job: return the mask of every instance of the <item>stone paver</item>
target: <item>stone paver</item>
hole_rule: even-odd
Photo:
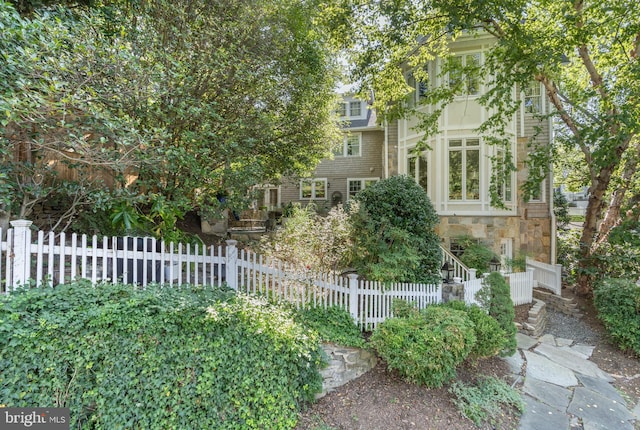
[[[518,346],[522,355],[517,354],[506,359],[515,375],[521,369],[525,369],[522,397],[525,403],[525,410],[520,421],[519,430],[634,430],[634,423],[640,419],[640,400],[629,405],[611,383],[613,378],[588,359],[593,351],[593,346],[576,344],[569,339],[557,339],[548,334],[536,339],[525,335],[518,335]],[[519,362],[523,357],[524,363]]]
[[[526,378],[534,378],[551,383],[564,387],[574,386],[578,385],[578,381],[573,371],[537,353],[529,351],[524,351],[525,359],[527,363],[526,368]]]

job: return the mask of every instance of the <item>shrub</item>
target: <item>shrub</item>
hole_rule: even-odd
[[[355,247],[353,265],[359,273],[373,280],[396,282],[432,282],[440,277],[441,253],[438,238],[434,231],[439,219],[425,191],[413,179],[406,176],[393,176],[369,186],[357,194],[354,199],[360,207],[352,216]]]
[[[389,369],[397,370],[403,378],[412,383],[423,384],[429,387],[439,387],[455,377],[456,367],[465,360],[476,341],[472,323],[464,312],[439,306],[431,306],[416,315],[403,318],[390,318],[376,328],[371,338],[371,343],[378,353],[386,362]]]
[[[272,235],[264,236],[261,240],[259,250],[263,255],[290,263],[293,267],[316,272],[338,271],[343,269],[348,263],[350,252],[352,248],[350,214],[340,206],[335,207],[325,216],[321,216],[316,213],[314,204],[303,207],[296,205],[290,205],[287,222],[277,229]]]
[[[482,304],[483,308],[487,310],[489,315],[495,319],[505,334],[505,341],[503,347],[499,355],[504,357],[513,355],[516,351],[517,345],[516,337],[517,329],[514,323],[515,317],[515,308],[510,293],[510,288],[505,279],[499,272],[494,272],[489,274],[485,280],[485,284],[478,294],[477,297]]]
[[[297,410],[301,403],[312,399],[321,386],[321,378],[317,370],[320,354],[314,334],[301,328],[283,309],[225,291],[190,288],[170,289],[149,286],[144,291],[121,285],[91,285],[79,282],[54,289],[24,290],[0,299],[0,388],[3,403],[13,407],[39,406],[71,408],[71,428],[217,428],[222,429],[293,428],[297,419]]]
[[[475,426],[480,426],[500,413],[502,405],[515,407],[520,412],[524,412],[524,404],[519,392],[508,385],[505,382],[494,377],[480,377],[476,386],[470,386],[460,383],[454,383],[448,391],[455,396],[454,402],[462,414],[464,416],[474,422]]]
[[[597,285],[594,291],[594,304],[597,310],[599,319],[601,319],[607,331],[617,346],[623,350],[632,350],[640,357],[640,286],[629,280],[607,278]]]
[[[469,355],[474,360],[482,358],[491,357],[496,355],[503,349],[505,342],[505,332],[500,326],[497,320],[486,313],[483,309],[476,305],[467,306],[463,301],[451,301],[443,305],[454,309],[466,312],[469,318],[474,323],[474,331],[476,338],[476,342]]]
[[[351,315],[345,310],[339,307],[335,306],[325,308],[321,306],[309,306],[296,312],[295,319],[300,324],[317,332],[321,341],[334,343],[345,346],[357,347],[361,347],[365,346],[365,341],[360,330],[355,323]]]
[[[455,240],[464,250],[459,259],[468,267],[477,269],[479,274],[489,272],[490,268],[490,262],[494,256],[494,253],[487,246],[468,236],[463,236],[455,239]]]

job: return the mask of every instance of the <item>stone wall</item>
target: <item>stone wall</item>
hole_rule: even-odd
[[[464,301],[464,285],[461,283],[442,283],[442,299],[445,303],[453,300],[457,300]]]
[[[321,393],[316,396],[318,398],[322,397],[329,392],[362,375],[373,368],[377,362],[377,358],[374,353],[368,350],[357,348],[347,347],[331,344],[323,344],[322,347],[329,360],[328,366],[320,372],[323,378],[323,388]]]
[[[547,319],[546,306],[545,302],[534,298],[534,304],[530,309],[527,321],[521,324],[515,323],[520,332],[533,337],[538,337],[542,335],[546,327]]]
[[[546,290],[538,289],[534,289],[533,294],[534,298],[544,301],[549,307],[559,312],[561,312],[567,315],[571,315],[579,318],[583,315],[578,308],[576,303],[571,299],[562,297]]]

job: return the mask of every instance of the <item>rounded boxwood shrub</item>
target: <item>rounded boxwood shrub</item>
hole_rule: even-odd
[[[456,367],[466,359],[476,341],[473,324],[464,312],[440,306],[430,306],[418,314],[402,318],[390,318],[375,329],[370,340],[377,352],[386,362],[389,369],[397,370],[407,381],[432,387],[439,387],[455,377]]]
[[[607,278],[597,285],[594,291],[594,302],[599,318],[616,345],[623,350],[631,350],[640,357],[640,286],[630,280]]]
[[[492,317],[484,310],[476,305],[467,306],[464,302],[456,300],[448,302],[444,305],[451,308],[466,312],[469,318],[474,323],[474,332],[477,340],[473,348],[469,354],[471,358],[476,359],[491,357],[500,353],[504,346],[506,338],[505,332],[500,326],[497,320]]]
[[[0,298],[0,391],[3,404],[12,407],[70,407],[72,428],[98,429],[127,428],[133,429],[188,428],[244,429],[289,429],[294,428],[301,403],[312,399],[322,383],[317,367],[321,364],[316,335],[294,322],[289,311],[260,301],[221,290],[189,288],[172,289],[149,286],[144,291],[121,285],[92,285],[80,282],[51,289],[25,290]]]

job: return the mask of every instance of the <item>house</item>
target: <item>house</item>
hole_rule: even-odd
[[[426,137],[428,149],[416,150],[425,133],[416,130],[418,116],[406,117],[383,126],[376,124],[375,112],[367,108],[367,104],[346,94],[338,110],[346,122],[343,147],[336,152],[333,158],[322,161],[310,179],[285,181],[280,188],[281,203],[296,202],[303,204],[314,202],[322,212],[339,203],[343,203],[370,183],[394,175],[412,176],[427,192],[441,220],[437,230],[445,248],[458,255],[462,250],[459,238],[464,236],[473,238],[489,246],[504,260],[526,255],[543,262],[555,263],[555,222],[553,214],[553,187],[551,174],[544,180],[529,201],[525,202],[520,187],[528,176],[526,163],[529,140],[534,138],[538,143],[549,144],[553,138],[551,120],[540,121],[534,113],[548,113],[550,108],[540,84],[534,82],[527,88],[513,90],[513,97],[522,98],[521,108],[504,130],[517,171],[508,173],[497,189],[504,207],[492,207],[490,196],[492,161],[505,156],[505,149],[488,144],[476,130],[490,113],[477,102],[485,89],[485,83],[481,76],[440,74],[443,60],[437,59],[425,66],[429,72],[430,82],[418,83],[409,74],[406,81],[416,89],[408,103],[414,103],[419,111],[428,111],[434,108],[421,102],[428,87],[458,83],[460,90],[439,116],[437,133]],[[464,65],[479,64],[493,41],[490,37],[461,37],[451,45],[455,60]]]
[[[285,204],[293,202],[303,205],[314,203],[320,212],[326,212],[336,205],[343,203],[370,184],[388,176],[385,170],[387,149],[385,145],[385,128],[378,124],[375,111],[369,108],[368,102],[356,98],[351,94],[344,94],[338,108],[339,116],[344,125],[344,134],[342,144],[335,149],[332,158],[321,161],[310,178],[284,180],[280,188],[281,203]]]

